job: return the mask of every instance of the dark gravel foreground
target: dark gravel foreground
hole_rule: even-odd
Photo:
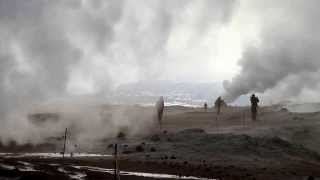
[[[208,134],[200,129],[189,129],[176,133],[166,133],[158,134],[148,137],[132,140],[122,140],[120,147],[120,168],[122,171],[155,173],[160,174],[168,174],[212,178],[227,180],[248,179],[271,180],[303,180],[308,178],[308,176],[320,177],[320,157],[318,153],[307,149],[301,145],[293,144],[277,137],[254,137],[247,135],[223,134]],[[69,157],[64,159],[60,158],[22,157],[6,156],[4,155],[0,157],[0,179],[74,179],[78,176],[78,179],[113,179],[112,173],[89,169],[82,167],[84,166],[113,169],[113,161],[111,157]],[[160,178],[142,177],[126,175],[121,177],[121,179],[139,180],[150,179],[162,179]],[[31,163],[27,166],[32,166],[36,171],[21,171],[24,167],[26,163]],[[82,166],[78,168],[74,166]]]

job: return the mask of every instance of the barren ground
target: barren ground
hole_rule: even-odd
[[[320,133],[319,123],[320,113],[292,113],[275,106],[260,108],[259,119],[255,122],[250,121],[249,107],[232,107],[224,108],[221,115],[217,115],[213,108],[206,112],[201,108],[176,107],[166,107],[163,122],[162,130],[156,129],[149,135],[119,139],[107,139],[98,143],[97,147],[89,150],[97,153],[112,154],[113,148],[108,145],[116,141],[119,143],[120,159],[120,171],[143,172],[184,176],[191,176],[207,178],[226,179],[306,179],[310,176],[320,177],[320,141],[319,137]],[[63,160],[59,157],[51,158],[10,155],[2,154],[0,158],[0,178],[41,179],[68,179],[72,178],[83,179],[112,179],[112,170],[113,166],[111,157],[69,157]],[[1,152],[13,153],[38,152],[57,152],[61,145],[47,143],[36,147],[16,145],[0,147]],[[120,179],[154,179],[150,176],[144,177],[128,173],[122,175]],[[31,165],[35,171],[22,171]],[[156,179],[175,178],[170,176],[160,176]],[[29,166],[20,162],[29,162]]]

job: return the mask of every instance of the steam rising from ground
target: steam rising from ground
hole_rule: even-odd
[[[167,80],[190,81],[204,81],[224,79],[237,69],[232,62],[241,57],[239,64],[242,69],[232,80],[224,82],[226,101],[232,101],[241,95],[253,92],[264,93],[262,97],[275,102],[288,99],[303,101],[312,101],[320,99],[318,78],[320,74],[320,66],[319,55],[320,41],[318,34],[320,27],[317,22],[320,13],[318,9],[320,2],[316,0],[304,1],[297,0],[271,1],[265,2],[253,1],[217,0],[194,1],[162,0],[135,1],[127,0],[94,1],[84,0],[31,0],[27,1],[11,0],[0,0],[0,135],[3,140],[14,139],[21,143],[29,141],[40,142],[46,137],[61,134],[66,126],[80,132],[79,140],[92,139],[113,135],[124,125],[134,129],[132,133],[147,129],[143,125],[153,121],[151,113],[138,119],[135,111],[114,110],[110,121],[116,125],[112,126],[104,121],[100,113],[105,111],[98,108],[84,107],[80,104],[89,104],[82,99],[88,96],[94,99],[90,106],[101,107],[107,94],[119,85],[139,81]],[[42,106],[50,103],[54,111],[63,112],[62,121],[44,128],[39,128],[28,122],[27,115],[36,107]],[[250,33],[258,35],[256,43],[250,43]],[[71,109],[63,104],[56,102],[69,102],[76,109]],[[238,42],[238,38],[244,40],[243,44]],[[131,117],[141,120],[137,123]]]
[[[83,95],[90,95],[103,102],[104,95],[120,84],[141,80],[149,80],[170,77],[174,78],[205,77],[194,70],[194,62],[200,62],[201,67],[207,68],[207,59],[197,56],[211,51],[201,48],[209,42],[207,37],[211,37],[210,42],[214,41],[222,24],[227,23],[231,17],[235,4],[233,0],[183,1],[137,1],[115,0],[108,1],[98,0],[59,0],[55,1],[39,0],[22,1],[18,0],[0,0],[0,106],[1,122],[0,135],[3,140],[14,139],[21,143],[29,141],[39,142],[52,135],[60,135],[66,126],[76,126],[76,129],[81,129],[81,139],[99,138],[114,133],[108,124],[101,122],[100,111],[89,111],[85,108],[80,108],[64,114],[77,114],[77,116],[65,116],[59,123],[40,128],[29,123],[27,116],[33,107],[67,98],[81,99]],[[123,115],[123,111],[114,111],[112,122],[119,124],[123,123],[127,125],[131,124],[133,114]],[[134,125],[144,130],[145,126],[135,121]],[[197,76],[183,77],[191,72],[197,72]],[[176,72],[177,66],[184,70]],[[150,123],[149,114],[145,120]],[[64,109],[57,105],[57,109]]]
[[[96,140],[100,140],[117,137],[120,132],[124,133],[126,136],[141,135],[145,135],[157,128],[155,124],[156,120],[154,117],[155,113],[153,107],[145,108],[147,107],[116,105],[99,105],[87,103],[88,104],[77,104],[57,106],[57,105],[42,106],[32,111],[21,111],[17,114],[11,114],[2,128],[1,135],[2,142],[6,143],[10,140],[15,140],[17,143],[22,144],[27,142],[34,144],[48,142],[49,139],[54,138],[63,139],[65,128],[68,128],[68,140],[73,144],[84,146],[92,146]],[[29,116],[39,112],[46,118],[32,120]],[[50,114],[58,115],[58,119],[54,119],[49,117]]]
[[[226,92],[225,97],[229,102],[235,100],[241,95],[254,92],[264,93],[264,98],[276,102],[284,100],[313,101],[320,99],[319,91],[320,87],[319,81],[320,69],[320,44],[319,33],[320,27],[318,21],[320,14],[318,9],[320,2],[315,0],[307,1],[307,2],[298,0],[292,1],[286,0],[284,1],[254,2],[250,5],[256,10],[252,13],[257,15],[261,24],[261,34],[259,43],[250,45],[245,51],[239,64],[242,67],[241,72],[230,81],[225,81],[224,85]]]

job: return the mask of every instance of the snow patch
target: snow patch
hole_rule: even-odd
[[[320,103],[305,103],[301,104],[288,104],[284,105],[284,108],[288,109],[288,111],[298,113],[307,113],[320,112]]]
[[[39,171],[33,168],[35,167],[29,166],[25,166],[27,167],[18,168],[19,171],[26,172],[32,172]]]
[[[49,158],[61,158],[62,156],[62,154],[58,153],[16,153],[0,153],[0,156],[8,157],[13,158],[31,157]],[[111,155],[104,154],[100,154],[82,153],[73,153],[72,157],[110,157]],[[71,157],[71,154],[66,152],[65,157]]]
[[[8,165],[1,163],[0,164],[0,168],[2,168],[8,170],[12,170],[16,169],[15,166]]]
[[[181,176],[166,174],[148,173],[138,172],[120,171],[120,175],[125,176],[136,176],[153,178],[157,178],[176,179],[183,179],[202,180],[216,180],[218,179],[213,179],[205,178],[190,176]],[[107,173],[112,174],[114,173],[114,169],[109,169],[97,167],[89,166],[71,166],[77,169],[85,169],[91,171],[99,172],[103,172]]]
[[[78,172],[74,172],[74,173],[72,176],[70,173],[69,177],[72,179],[76,179],[80,180],[85,178],[87,175],[84,173]]]

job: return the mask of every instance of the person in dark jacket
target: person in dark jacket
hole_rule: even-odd
[[[204,108],[205,112],[207,112],[208,106],[206,102],[204,104]]]
[[[258,97],[255,96],[255,94],[252,94],[251,98],[250,96],[251,106],[252,120],[255,121],[257,116],[258,106],[259,101]]]
[[[221,97],[218,97],[216,101],[215,102],[215,107],[217,110],[217,114],[219,115],[221,111],[221,107],[224,103],[224,102]]]
[[[160,128],[161,130],[162,122],[163,115],[164,109],[164,99],[162,95],[156,103],[157,117],[157,119],[159,123]]]

